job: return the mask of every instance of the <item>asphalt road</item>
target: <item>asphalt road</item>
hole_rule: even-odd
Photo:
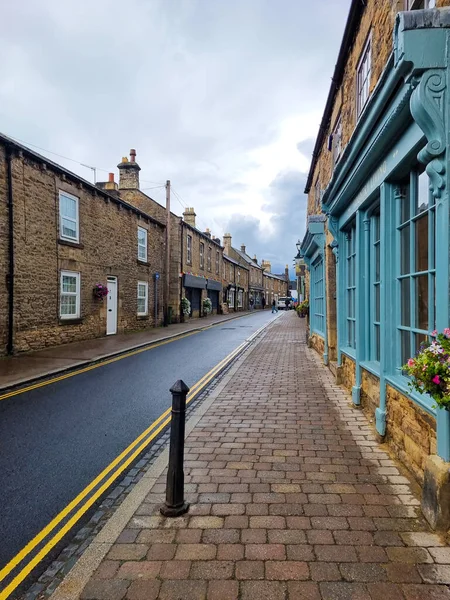
[[[183,379],[190,387],[209,371],[261,326],[274,318],[269,309],[249,316],[227,322],[196,334],[43,387],[0,401],[0,568],[6,564],[82,490],[159,416],[170,406],[171,398],[168,390],[176,380]]]

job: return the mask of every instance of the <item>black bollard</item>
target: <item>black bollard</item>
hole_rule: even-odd
[[[186,398],[189,388],[182,380],[178,380],[169,391],[172,393],[172,412],[168,472],[167,476],[166,497],[165,503],[160,509],[161,514],[167,517],[174,517],[179,516],[187,512],[190,504],[184,501],[184,472],[183,468],[184,456],[185,419],[186,405]]]

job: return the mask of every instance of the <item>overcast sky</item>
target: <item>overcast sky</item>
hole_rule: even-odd
[[[150,188],[170,179],[174,188],[173,211],[182,214],[182,204],[195,207],[199,229],[209,228],[217,238],[230,231],[234,247],[245,243],[249,254],[272,261],[273,271],[280,272],[286,263],[292,268],[296,240],[304,234],[306,204],[303,192],[312,148],[319,125],[351,0],[62,0],[27,0],[3,3],[0,30],[3,58],[0,64],[0,132],[99,169],[96,179],[105,180],[121,159],[135,147],[141,170],[141,189]],[[94,173],[79,164],[48,154],[50,158],[92,181]],[[164,203],[164,189],[146,190],[157,200]]]

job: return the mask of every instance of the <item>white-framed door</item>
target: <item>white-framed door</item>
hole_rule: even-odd
[[[108,335],[117,334],[117,304],[118,306],[117,297],[117,277],[107,277],[107,286],[108,290],[107,301],[107,325],[106,334]]]

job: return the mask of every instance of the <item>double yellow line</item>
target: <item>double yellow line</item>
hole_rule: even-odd
[[[39,563],[80,519],[86,512],[151,442],[168,424],[171,419],[171,407],[164,412],[117,457],[46,526],[0,571],[0,582],[4,580],[20,563],[24,561],[37,546],[42,543],[73,510],[84,500],[85,501],[63,526],[57,530],[41,549],[27,563],[7,586],[0,593],[0,600],[6,600],[10,595],[24,580]],[[267,325],[264,325],[213,368],[192,387],[187,397],[187,403],[191,402],[225,366],[233,360]],[[117,360],[124,357],[120,356],[76,372],[67,374],[51,381],[54,382]],[[26,389],[34,389],[50,383],[42,382]],[[131,353],[126,356],[141,352],[149,348],[144,348]],[[87,496],[101,484],[91,496]],[[10,394],[22,393],[25,389]],[[159,344],[170,343],[168,340]],[[108,476],[107,480],[101,483]]]

